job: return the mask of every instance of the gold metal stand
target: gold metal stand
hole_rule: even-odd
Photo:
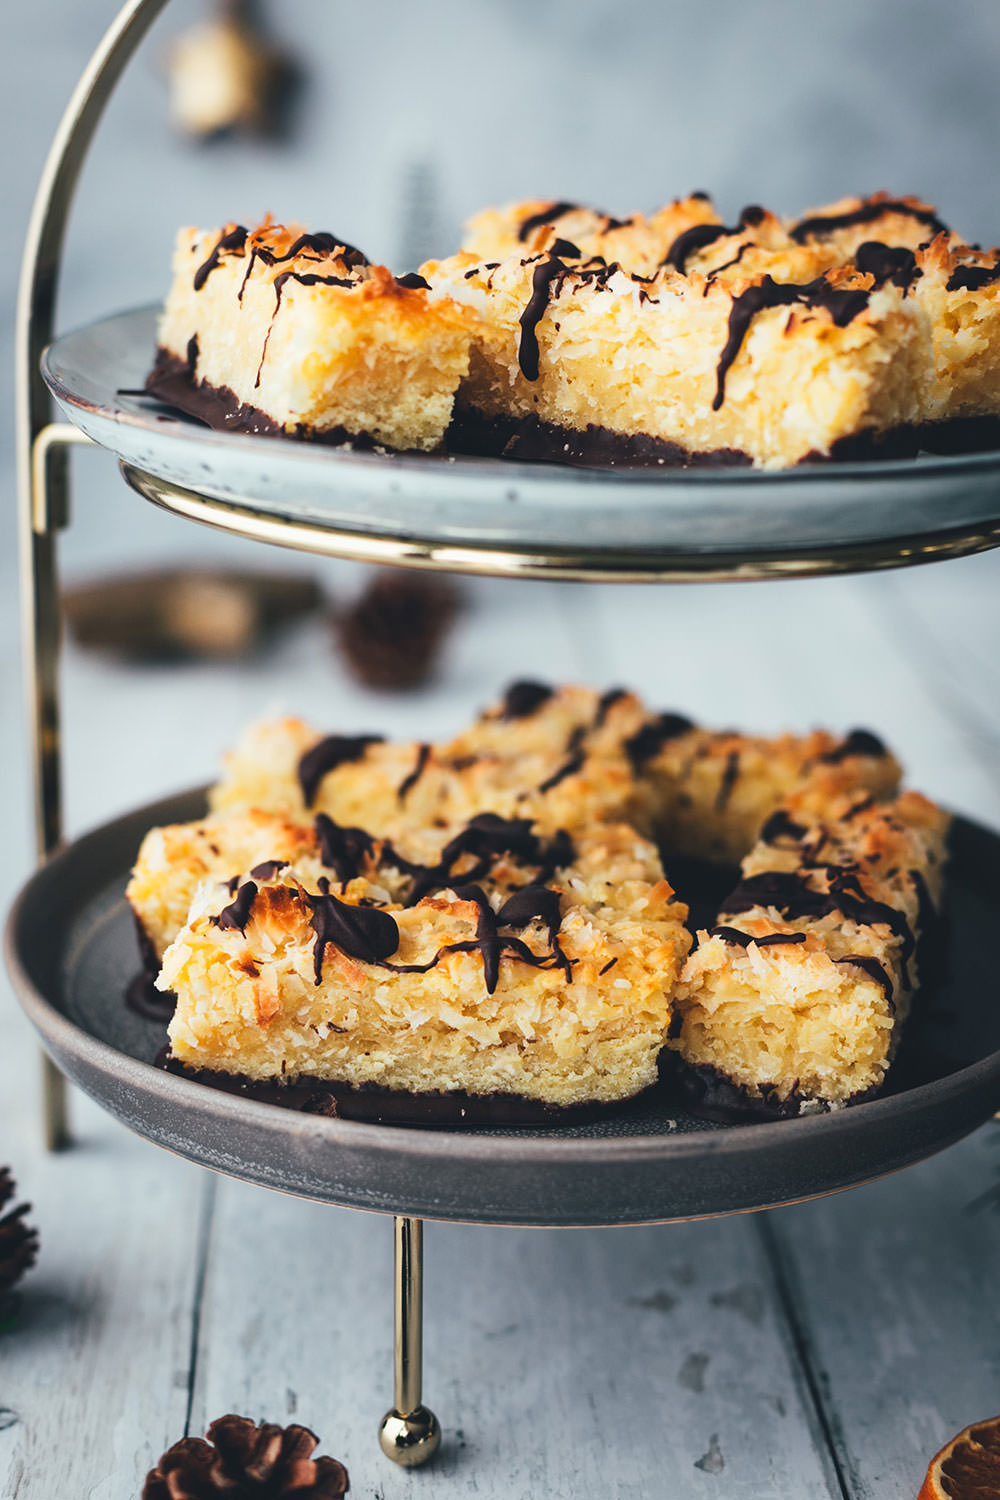
[[[240,536],[310,553],[369,563],[490,576],[626,583],[677,583],[766,580],[898,568],[973,554],[1000,546],[1000,525],[989,522],[905,538],[848,542],[840,546],[805,546],[764,555],[659,551],[646,547],[618,551],[608,546],[600,554],[553,547],[531,549],[505,543],[467,545],[353,530],[328,519],[271,515],[257,502],[188,489],[122,461],[122,476],[136,492],[168,512]]]
[[[35,772],[34,803],[36,850],[42,859],[60,843],[62,828],[60,757],[59,666],[60,622],[57,564],[57,534],[68,521],[68,447],[90,441],[76,429],[66,424],[47,424],[34,433],[22,475],[22,575],[29,719]],[[45,1145],[50,1150],[59,1150],[70,1143],[65,1080],[47,1057],[42,1055],[42,1108]]]
[[[434,1414],[422,1404],[422,1341],[423,1225],[421,1220],[397,1216],[394,1222],[394,1405],[382,1420],[379,1433],[380,1444],[385,1455],[403,1467],[418,1467],[428,1462],[438,1450],[441,1438],[440,1426]]]
[[[39,859],[54,851],[62,837],[60,729],[58,674],[60,626],[56,546],[57,532],[67,524],[68,445],[90,441],[76,429],[51,422],[51,403],[39,370],[41,354],[53,336],[57,286],[66,224],[76,182],[95,129],[118,78],[166,0],[129,0],[92,56],[62,118],[43,171],[30,220],[22,264],[16,322],[16,411],[19,514],[26,673],[33,754],[36,846]],[[45,1058],[42,1095],[44,1137],[48,1149],[57,1149],[69,1143],[65,1081]]]

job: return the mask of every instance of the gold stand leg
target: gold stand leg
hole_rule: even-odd
[[[37,855],[42,859],[58,848],[62,835],[61,752],[59,672],[61,617],[58,582],[57,540],[68,519],[68,453],[71,446],[88,441],[81,434],[64,424],[50,424],[41,429],[31,449],[30,502],[26,516],[23,563],[26,670],[30,724],[34,763],[34,804]],[[47,1149],[54,1152],[71,1144],[66,1081],[48,1058],[43,1056],[41,1086],[43,1138]]]
[[[394,1221],[395,1246],[394,1267],[394,1405],[381,1422],[379,1438],[383,1452],[395,1462],[405,1467],[417,1467],[429,1461],[439,1449],[441,1434],[437,1418],[422,1403],[422,1327],[423,1223],[417,1219],[396,1217]]]
[[[66,1081],[48,1056],[42,1053],[42,1105],[45,1147],[49,1151],[57,1151],[68,1147],[72,1142],[69,1125]]]

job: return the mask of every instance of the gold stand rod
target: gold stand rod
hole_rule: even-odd
[[[58,590],[57,535],[68,522],[68,447],[89,444],[90,439],[69,424],[48,424],[39,431],[32,447],[30,477],[31,492],[30,527],[25,526],[25,642],[29,724],[35,769],[34,810],[36,849],[41,858],[57,847],[62,835],[61,746],[59,693],[60,611]],[[43,1055],[41,1089],[44,1142],[48,1151],[60,1150],[70,1143],[66,1081],[48,1057]]]
[[[423,1246],[422,1220],[397,1216],[394,1220],[394,1405],[381,1422],[379,1437],[383,1452],[395,1462],[405,1467],[416,1467],[427,1463],[439,1449],[441,1434],[437,1418],[422,1402]]]

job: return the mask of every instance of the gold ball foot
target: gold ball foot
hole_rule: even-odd
[[[441,1431],[436,1416],[422,1404],[405,1416],[393,1409],[386,1414],[382,1421],[379,1432],[380,1445],[384,1454],[394,1462],[406,1468],[421,1466],[433,1458],[439,1447],[441,1439]]]

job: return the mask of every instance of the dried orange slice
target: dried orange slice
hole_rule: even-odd
[[[1000,1500],[1000,1416],[967,1427],[942,1449],[932,1460],[917,1500]]]

